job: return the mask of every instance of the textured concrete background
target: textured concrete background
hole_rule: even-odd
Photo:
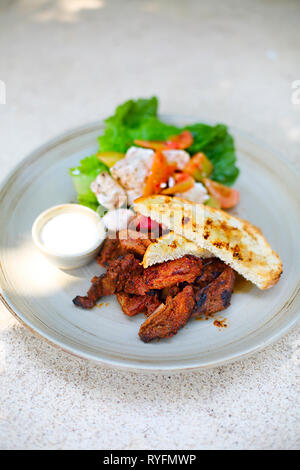
[[[293,80],[300,80],[299,55],[300,32],[299,27],[300,1],[249,1],[85,0],[0,0],[0,79],[7,84],[6,105],[0,105],[1,179],[32,149],[64,130],[109,115],[117,104],[128,98],[156,94],[161,98],[161,112],[197,115],[208,120],[217,120],[240,128],[273,146],[290,162],[299,165],[300,106],[291,102]],[[299,331],[292,332],[276,344],[244,361],[207,371],[169,376],[137,375],[103,368],[72,357],[36,338],[16,322],[4,308],[0,306],[0,447],[4,449],[138,448],[157,449],[235,448],[299,449],[300,440],[297,371],[299,367]]]

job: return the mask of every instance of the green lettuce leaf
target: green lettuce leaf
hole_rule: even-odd
[[[69,170],[69,173],[72,179],[75,189],[77,193],[78,202],[83,205],[89,207],[94,210],[98,209],[99,204],[95,195],[90,189],[90,185],[96,178],[99,173],[104,172],[109,172],[109,168],[94,155],[92,155],[81,160],[78,166]]]
[[[78,198],[78,203],[81,205],[83,205],[90,208],[91,209],[95,211],[98,209],[99,205],[98,201],[96,199],[96,202],[91,200],[89,197],[82,196],[78,195],[77,200]]]
[[[120,124],[129,128],[131,128],[139,126],[143,120],[147,119],[148,117],[157,116],[158,102],[157,96],[152,98],[148,99],[129,100],[122,104],[117,107],[114,115],[106,119],[105,122],[107,126],[112,125],[118,125]]]
[[[169,137],[173,135],[181,132],[181,129],[175,126],[167,124],[161,121],[156,117],[150,117],[141,123],[140,126],[129,130],[129,134],[132,140],[132,144],[135,139],[144,140],[160,140],[164,141]]]
[[[149,99],[130,100],[117,107],[114,115],[105,120],[105,130],[103,135],[99,137],[99,147],[100,151],[115,151],[124,153],[131,146],[136,135],[138,135],[138,130],[148,119],[157,115],[158,100],[155,96]]]
[[[226,185],[232,185],[238,176],[240,170],[235,166],[236,158],[234,141],[226,126],[222,124],[218,124],[214,126],[210,126],[205,124],[196,124],[185,127],[193,134],[194,140],[192,146],[187,150],[192,154],[202,151],[211,160],[214,166],[214,170],[211,176],[212,179]]]

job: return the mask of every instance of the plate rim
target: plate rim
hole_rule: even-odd
[[[18,309],[11,305],[2,288],[2,283],[3,273],[0,261],[0,302],[13,316],[35,336],[47,341],[51,345],[68,353],[78,358],[88,360],[100,365],[128,371],[146,373],[171,373],[188,372],[220,366],[244,359],[274,343],[291,330],[298,321],[300,316],[300,311],[297,311],[293,318],[291,319],[276,332],[273,332],[268,338],[263,340],[258,344],[248,347],[244,353],[238,352],[228,354],[224,359],[214,360],[195,365],[187,365],[181,364],[176,367],[176,364],[167,366],[151,364],[139,364],[123,363],[116,359],[102,358],[97,357],[87,352],[75,350],[72,346],[64,344],[58,339],[37,327],[24,319],[24,315]],[[9,171],[0,184],[0,203],[6,192],[19,172],[25,166],[34,162],[40,158],[46,152],[59,146],[67,141],[103,127],[103,120],[96,120],[64,131],[34,149]],[[263,141],[259,139],[254,138],[248,133],[233,126],[228,126],[229,130],[244,137],[251,142],[264,148],[268,151],[291,171],[298,174],[297,167],[293,167],[291,162],[284,159],[281,154]],[[168,114],[162,114],[160,117],[167,120],[179,120],[196,119],[190,115]],[[291,302],[292,304],[299,294],[299,288]],[[211,124],[210,122],[203,120],[200,122],[207,122]]]

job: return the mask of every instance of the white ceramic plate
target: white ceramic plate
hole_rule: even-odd
[[[31,237],[32,223],[39,214],[50,206],[75,201],[75,193],[67,170],[77,165],[80,159],[95,152],[97,148],[97,137],[102,131],[103,123],[95,123],[68,133],[57,138],[28,156],[5,181],[0,192],[0,269],[1,300],[13,314],[33,331],[61,348],[78,356],[119,367],[137,370],[180,370],[216,366],[242,357],[262,348],[279,337],[294,325],[299,315],[299,297],[298,293],[300,268],[299,245],[300,222],[299,207],[299,181],[294,171],[267,149],[232,130],[235,138],[239,165],[241,172],[236,186],[241,192],[241,201],[235,213],[260,227],[273,247],[281,256],[285,271],[279,283],[269,291],[259,291],[256,287],[234,294],[231,306],[219,318],[226,317],[227,328],[218,328],[213,325],[213,320],[203,321],[192,320],[173,338],[147,344],[142,343],[138,336],[139,326],[144,318],[143,314],[129,319],[123,314],[115,298],[104,299],[104,305],[85,312],[72,304],[72,298],[87,291],[92,277],[102,270],[95,262],[86,267],[70,272],[59,270],[47,262],[34,246]],[[164,116],[165,120],[181,125],[197,121],[197,119],[183,119]]]

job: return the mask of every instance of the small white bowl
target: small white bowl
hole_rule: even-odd
[[[32,226],[32,237],[35,244],[42,254],[53,264],[59,268],[64,269],[74,269],[87,264],[95,258],[99,251],[99,249],[106,236],[106,232],[105,227],[100,217],[96,212],[89,208],[78,204],[63,204],[61,205],[54,206],[46,210],[39,215]],[[75,212],[83,214],[93,220],[98,229],[99,237],[94,245],[87,250],[79,252],[75,254],[64,254],[58,253],[44,245],[41,240],[41,231],[47,222],[54,217],[63,213],[77,213]]]

